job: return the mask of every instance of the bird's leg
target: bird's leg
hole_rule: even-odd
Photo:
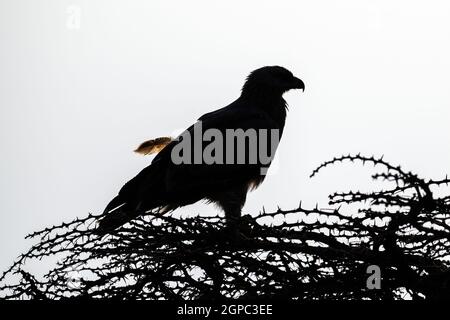
[[[242,208],[245,202],[247,190],[245,184],[243,187],[237,188],[225,193],[222,193],[220,199],[218,199],[218,202],[222,208],[225,214],[226,226],[226,231],[230,236],[231,240],[236,243],[242,237],[239,230],[240,221]]]
[[[238,245],[244,240],[248,240],[248,236],[246,235],[247,227],[241,223],[243,222],[241,215],[241,206],[236,207],[232,210],[225,210],[226,226],[226,231],[230,239],[234,244]]]
[[[234,206],[228,206],[225,211],[226,226],[227,232],[230,236],[231,240],[236,243],[239,242],[240,237],[239,228],[239,221],[241,214],[241,207],[237,205],[232,205]]]
[[[227,227],[237,227],[239,219],[240,219],[241,215],[241,210],[240,206],[233,206],[229,208],[228,207],[225,211],[225,215]]]

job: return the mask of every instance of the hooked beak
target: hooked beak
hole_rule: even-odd
[[[293,89],[302,89],[303,93],[305,89],[305,85],[304,83],[301,79],[294,77],[294,80]]]

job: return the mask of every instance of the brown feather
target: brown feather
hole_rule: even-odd
[[[171,137],[160,137],[158,138],[146,141],[139,145],[139,146],[134,152],[145,155],[148,155],[158,153],[173,140]]]

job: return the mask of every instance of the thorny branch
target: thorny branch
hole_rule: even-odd
[[[375,180],[385,181],[392,187],[367,193],[351,191],[329,195],[330,210],[316,208],[306,209],[300,204],[296,209],[260,213],[253,217],[245,216],[239,221],[240,242],[231,239],[222,217],[197,217],[178,218],[151,213],[136,219],[106,236],[100,237],[94,232],[98,216],[92,215],[40,231],[27,236],[40,240],[0,276],[0,293],[4,298],[21,299],[115,298],[120,299],[202,299],[246,298],[343,299],[450,299],[450,196],[439,197],[434,194],[439,188],[450,183],[450,179],[426,180],[391,164],[381,158],[365,157],[358,154],[339,157],[323,163],[313,172],[312,177],[328,166],[345,161],[369,163],[381,170],[371,177]],[[24,270],[30,260],[57,256],[60,260],[41,280]],[[380,289],[370,289],[366,286],[367,268],[370,264],[380,266],[382,279]],[[71,278],[73,271],[77,276],[76,280]]]

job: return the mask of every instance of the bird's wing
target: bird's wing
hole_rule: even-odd
[[[199,192],[205,188],[223,188],[224,186],[234,184],[239,181],[247,181],[250,177],[260,175],[261,164],[214,164],[210,165],[206,164],[183,164],[177,165],[172,162],[171,158],[173,148],[181,142],[175,139],[154,158],[153,163],[167,163],[166,185],[169,190],[183,191],[190,188]],[[225,108],[206,114],[199,119],[202,123],[203,132],[208,129],[218,129],[224,136],[226,129],[279,129],[277,124],[266,113],[254,108]],[[193,136],[194,125],[186,130]]]
[[[137,175],[123,186],[119,193],[120,201],[131,203],[135,205],[141,204],[144,208],[151,208],[176,203],[192,203],[206,197],[210,194],[244,183],[252,184],[255,178],[257,185],[265,177],[260,175],[260,165],[236,164],[229,165],[217,164],[210,165],[206,164],[175,164],[172,160],[172,149],[181,142],[176,138],[166,146],[156,155],[151,164],[145,168]],[[277,124],[264,113],[255,108],[230,108],[222,108],[216,112],[209,113],[201,117],[203,131],[212,128],[225,132],[226,129],[242,129],[277,128]],[[186,130],[192,135],[195,126],[191,126]]]

